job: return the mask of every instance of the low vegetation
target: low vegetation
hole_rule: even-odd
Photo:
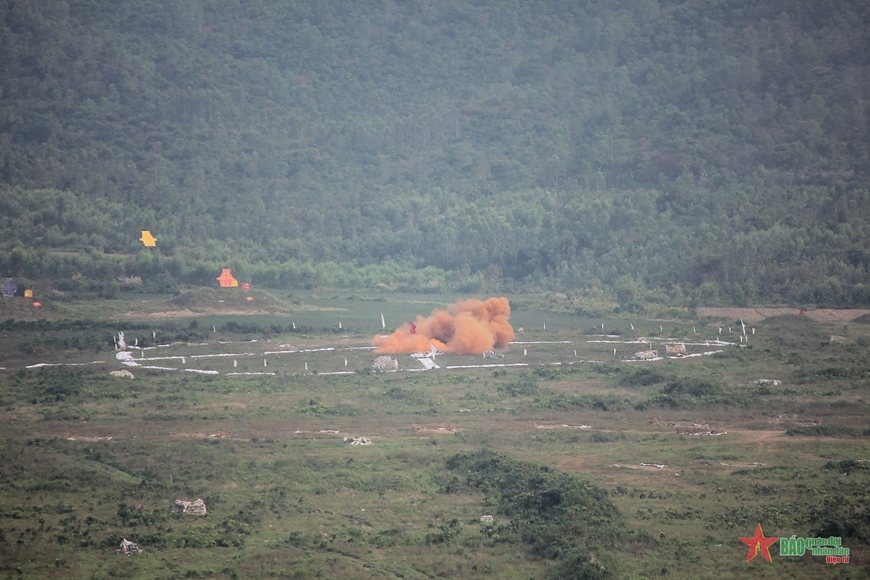
[[[497,362],[530,366],[450,369],[494,360],[442,354],[435,359],[441,368],[419,373],[416,360],[401,355],[399,373],[370,373],[371,351],[363,349],[380,326],[381,309],[390,318],[421,310],[416,296],[394,295],[392,302],[298,293],[287,312],[268,316],[189,311],[186,318],[7,320],[0,331],[3,390],[0,403],[0,578],[220,578],[285,577],[362,578],[721,578],[767,571],[800,579],[856,574],[870,554],[868,409],[861,361],[868,355],[864,322],[830,325],[779,318],[757,324],[749,346],[730,345],[714,356],[625,363],[634,347],[597,343],[584,329],[603,322],[537,309],[535,296],[516,296],[525,307],[513,314],[525,345],[507,345]],[[781,557],[775,544],[772,563],[756,558],[748,562],[741,537],[750,537],[759,522],[771,537],[840,537],[853,562],[834,566],[815,556]],[[669,321],[666,336],[712,338],[723,320]],[[660,325],[635,318],[602,320],[626,341],[658,334]],[[120,329],[141,342],[129,351],[143,365],[123,367],[115,358],[112,337]],[[208,507],[205,517],[170,513],[172,502],[201,498]],[[116,557],[114,552],[123,538],[139,543],[143,553]],[[135,379],[111,377],[109,370],[131,369]],[[88,303],[71,303],[72,312],[91,312]],[[372,445],[350,445],[364,436]],[[820,344],[833,334],[845,338]]]

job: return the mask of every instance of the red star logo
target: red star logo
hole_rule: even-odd
[[[769,546],[777,542],[779,538],[772,537],[768,539],[764,537],[760,523],[759,522],[753,537],[745,538],[740,538],[741,542],[750,547],[746,559],[747,562],[754,558],[760,551],[763,558],[772,562],[769,550]]]

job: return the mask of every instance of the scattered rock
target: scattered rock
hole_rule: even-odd
[[[450,432],[455,433],[458,429],[453,425],[445,425],[430,427],[421,426],[413,423],[412,428],[413,432]]]

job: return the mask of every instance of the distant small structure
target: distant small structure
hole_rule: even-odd
[[[493,523],[494,519],[492,515],[484,515],[480,517],[480,522],[489,523]]]
[[[176,500],[171,508],[171,513],[179,513],[195,515],[206,515],[207,511],[205,503],[202,499],[197,499],[191,502],[190,501]]]
[[[345,437],[342,442],[349,444],[353,446],[368,446],[372,445],[372,440],[368,438],[364,437],[352,437],[354,438]]]
[[[634,356],[636,359],[643,360],[649,360],[657,358],[658,354],[657,350],[648,349],[650,350],[639,351],[635,353]]]
[[[687,353],[685,343],[682,342],[675,345],[665,345],[666,353],[669,356],[686,356]]]
[[[134,375],[130,371],[126,370],[118,370],[112,371],[110,373],[111,376],[119,378],[128,378],[133,379]]]
[[[483,354],[484,359],[485,358],[504,358],[504,354],[496,352],[492,350],[486,350]]]
[[[392,358],[388,356],[380,356],[375,359],[372,366],[375,370],[379,371],[398,370],[398,360]]]
[[[132,542],[124,538],[120,544],[120,546],[115,552],[116,555],[125,555],[129,556],[133,553],[143,552],[144,550],[140,549],[137,543]]]

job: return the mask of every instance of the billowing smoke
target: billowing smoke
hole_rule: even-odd
[[[472,299],[449,305],[446,310],[436,310],[428,317],[418,316],[412,324],[405,325],[388,336],[376,336],[371,344],[378,347],[375,353],[408,353],[429,351],[432,345],[442,351],[457,354],[482,354],[484,351],[503,346],[512,340],[515,335],[509,320],[510,316],[510,305],[508,299],[492,297],[484,301]]]

